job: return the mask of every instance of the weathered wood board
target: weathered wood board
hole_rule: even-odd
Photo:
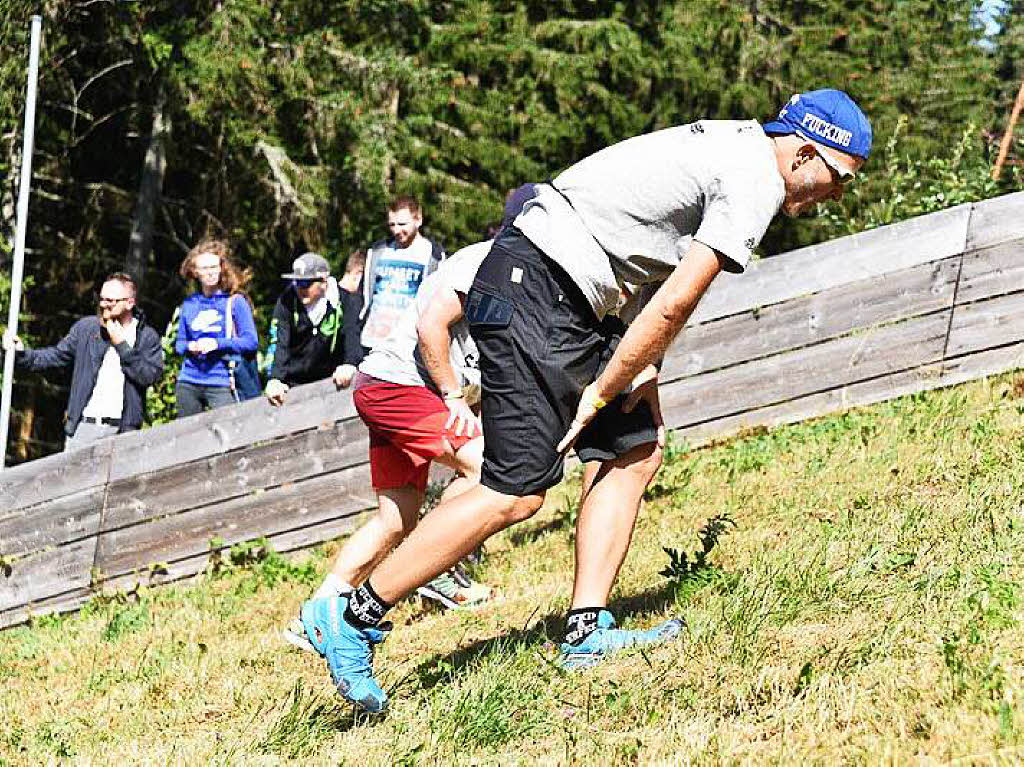
[[[874,277],[761,309],[730,316],[684,329],[665,357],[660,377],[662,383],[768,357],[774,354],[814,344],[862,329],[947,309],[952,305],[960,262],[958,257],[916,266],[882,277]]]
[[[364,424],[357,418],[349,418],[342,421],[254,445],[247,448],[116,480],[110,484],[104,526],[107,531],[153,518],[250,494],[254,492],[345,468],[367,461],[368,437]]]
[[[347,469],[217,503],[154,519],[145,523],[101,532],[96,562],[101,578],[115,577],[155,563],[169,563],[209,551],[211,539],[217,537],[229,545],[264,535],[269,536],[309,526],[325,519],[350,515],[374,506],[377,501],[370,486],[368,464]]]
[[[748,427],[786,423],[1024,366],[1024,197],[1023,193],[957,208],[754,263],[743,276],[722,275],[666,358],[662,379],[662,402],[667,424],[695,443],[721,437]],[[0,627],[25,620],[28,615],[76,609],[99,583],[104,589],[131,588],[139,582],[167,583],[205,570],[213,537],[229,545],[265,535],[279,552],[302,548],[350,531],[376,503],[369,482],[366,432],[353,411],[351,394],[326,381],[292,389],[285,406],[275,409],[261,399],[102,441],[82,451],[62,454],[0,472],[0,555],[12,561],[11,576],[0,575]],[[156,575],[148,566],[159,562],[167,571]]]

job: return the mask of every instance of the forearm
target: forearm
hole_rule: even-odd
[[[719,258],[712,249],[695,242],[681,263],[630,325],[605,369],[596,381],[596,393],[603,401],[608,401],[624,390],[647,365],[656,364],[662,360],[668,348],[688,320],[708,286],[721,269]]]
[[[450,337],[447,327],[438,327],[433,325],[419,328],[419,350],[424,365],[431,379],[437,388],[443,393],[448,393],[459,391],[461,387],[457,374],[451,364],[449,350]]]

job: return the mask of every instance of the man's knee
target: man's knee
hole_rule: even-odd
[[[652,480],[662,465],[663,457],[663,451],[655,441],[635,448],[624,457],[628,460],[623,467],[638,476],[646,484]]]
[[[539,494],[512,498],[503,511],[507,526],[530,519],[543,505],[545,495],[543,493]]]

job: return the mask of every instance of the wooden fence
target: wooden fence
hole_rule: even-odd
[[[743,276],[721,275],[666,358],[662,374],[662,404],[668,425],[695,444],[747,427],[790,422],[925,389],[956,383],[1021,366],[1024,352],[1024,192],[956,208],[757,262]],[[366,433],[352,407],[350,396],[327,381],[293,389],[285,406],[273,409],[261,399],[105,440],[83,450],[55,455],[0,472],[0,627],[21,623],[31,615],[76,609],[99,589],[121,589],[176,580],[204,570],[215,539],[229,545],[265,535],[279,552],[302,548],[347,533],[374,503],[369,481]]]

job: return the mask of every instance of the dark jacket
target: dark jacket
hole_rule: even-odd
[[[359,295],[339,289],[340,311],[332,302],[320,324],[315,329],[294,287],[289,287],[281,294],[274,308],[271,325],[271,336],[274,342],[274,358],[270,377],[291,385],[313,382],[331,377],[336,367],[343,364],[358,365],[362,358],[359,316],[362,302]]]
[[[65,416],[65,433],[69,436],[74,434],[94,389],[103,358],[110,347],[110,342],[105,329],[97,316],[88,316],[77,321],[66,336],[55,346],[18,352],[15,358],[16,367],[36,371],[73,366],[70,395]],[[125,377],[123,406],[119,432],[140,429],[143,419],[146,388],[159,380],[163,372],[163,361],[160,336],[154,329],[146,324],[144,314],[137,308],[133,313],[138,322],[134,348],[125,341],[114,347],[121,359],[121,369]]]

